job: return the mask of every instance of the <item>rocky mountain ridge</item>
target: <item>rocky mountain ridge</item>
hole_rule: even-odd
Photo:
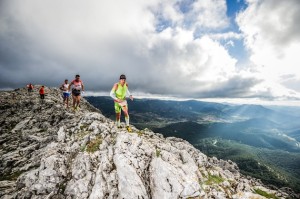
[[[95,199],[107,198],[144,199],[148,198],[159,199],[188,198],[262,198],[269,197],[278,198],[299,197],[286,188],[273,190],[262,184],[259,180],[241,175],[235,162],[220,160],[208,157],[184,140],[177,138],[164,138],[161,134],[155,133],[147,129],[141,130],[134,128],[132,133],[128,133],[124,128],[120,129],[116,128],[114,121],[104,117],[99,111],[83,99],[81,103],[80,110],[75,112],[63,106],[60,91],[56,88],[46,88],[47,94],[44,101],[40,101],[36,87],[34,92],[29,95],[25,88],[0,92],[1,105],[0,166],[0,198],[88,198]]]

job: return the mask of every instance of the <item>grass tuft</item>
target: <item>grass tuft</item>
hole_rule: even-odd
[[[156,149],[156,157],[158,157],[162,154],[161,153],[160,149]]]
[[[16,181],[21,174],[25,172],[23,171],[19,171],[6,175],[4,175],[0,177],[0,181],[8,180],[9,181]]]
[[[102,142],[102,138],[99,136],[96,137],[96,138],[88,143],[86,147],[86,151],[90,153],[93,153],[98,150],[99,147]]]
[[[208,178],[205,182],[206,185],[220,184],[221,183],[225,180],[224,179],[216,175],[210,175],[209,173]]]
[[[85,151],[86,145],[82,145],[81,147],[80,145],[80,151],[83,152]]]
[[[137,133],[140,138],[144,133],[143,131],[142,131],[138,131],[138,133]]]
[[[80,140],[81,139],[90,133],[89,131],[82,131],[78,133],[77,136]]]
[[[87,124],[83,124],[80,126],[80,130],[83,130],[87,128],[89,126]]]
[[[275,194],[270,194],[260,189],[254,189],[255,193],[265,197],[268,198],[278,199],[279,198],[274,195]]]

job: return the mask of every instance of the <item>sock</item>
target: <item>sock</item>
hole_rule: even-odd
[[[126,126],[129,126],[129,116],[127,117],[125,117]]]
[[[120,125],[120,120],[118,120],[116,122],[118,128]]]

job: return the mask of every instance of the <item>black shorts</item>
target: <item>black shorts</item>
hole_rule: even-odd
[[[81,95],[81,91],[79,90],[73,89],[72,92],[73,95],[76,96],[80,96]]]
[[[45,94],[40,94],[40,98],[43,99],[44,99]]]

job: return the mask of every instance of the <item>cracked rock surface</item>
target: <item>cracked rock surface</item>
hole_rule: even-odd
[[[210,198],[265,198],[255,193],[257,189],[273,194],[280,198],[287,198],[289,194],[280,190],[272,190],[266,187],[258,180],[241,175],[237,166],[234,162],[209,158],[184,140],[172,137],[166,138],[147,129],[141,130],[132,127],[133,133],[128,133],[124,127],[120,129],[116,128],[114,122],[104,116],[95,108],[83,99],[79,111],[67,110],[63,105],[60,91],[55,88],[47,88],[48,92],[43,103],[39,100],[37,89],[29,96],[26,89],[22,88],[14,91],[0,91],[1,106],[0,165],[0,198],[57,198],[70,198],[112,199],[116,198],[139,199]]]

